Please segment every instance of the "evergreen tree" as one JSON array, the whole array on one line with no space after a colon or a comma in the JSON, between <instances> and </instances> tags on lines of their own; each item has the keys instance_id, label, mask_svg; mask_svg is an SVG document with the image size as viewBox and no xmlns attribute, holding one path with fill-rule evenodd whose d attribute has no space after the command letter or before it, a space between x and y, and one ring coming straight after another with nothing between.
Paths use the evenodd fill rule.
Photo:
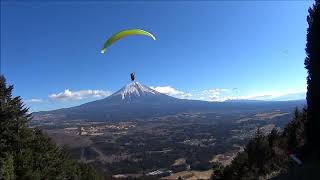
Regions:
<instances>
[{"instance_id":1,"label":"evergreen tree","mask_svg":"<svg viewBox=\"0 0 320 180\"><path fill-rule=\"evenodd\" d=\"M7 154L3 154L6 156L0 158L0 175L1 179L13 179L15 178L14 171L14 167L13 156L11 154L5 153Z\"/></svg>"},{"instance_id":2,"label":"evergreen tree","mask_svg":"<svg viewBox=\"0 0 320 180\"><path fill-rule=\"evenodd\" d=\"M273 146L275 142L279 137L279 134L276 128L273 128L268 137L268 142L270 147L274 147Z\"/></svg>"},{"instance_id":3,"label":"evergreen tree","mask_svg":"<svg viewBox=\"0 0 320 180\"><path fill-rule=\"evenodd\" d=\"M66 149L58 146L54 143L52 139L45 135L39 129L30 129L27 124L30 119L30 114L28 114L28 109L24 107L20 97L12 97L13 86L7 86L4 76L0 76L0 179L8 180L15 179L30 179L34 180L47 179L96 179L103 179L105 178L91 167L85 164L78 163L71 159Z\"/></svg>"},{"instance_id":4,"label":"evergreen tree","mask_svg":"<svg viewBox=\"0 0 320 180\"><path fill-rule=\"evenodd\" d=\"M28 109L24 107L20 97L12 98L12 92L13 86L6 87L6 81L4 77L0 75L0 121L0 151L3 152L9 152L21 149L22 140L23 139L19 138L24 136L28 133L26 129L27 123L29 120L30 116L31 115L27 114Z\"/></svg>"},{"instance_id":5,"label":"evergreen tree","mask_svg":"<svg viewBox=\"0 0 320 180\"><path fill-rule=\"evenodd\" d=\"M210 178L212 180L219 180L223 178L223 175L224 167L221 163L215 162L213 164L213 172Z\"/></svg>"},{"instance_id":6,"label":"evergreen tree","mask_svg":"<svg viewBox=\"0 0 320 180\"><path fill-rule=\"evenodd\" d=\"M307 83L308 87L307 96L307 122L306 126L307 130L307 139L308 147L313 148L319 149L320 143L316 134L320 131L320 113L317 111L320 106L320 78L319 74L320 70L320 14L320 0L316 0L312 8L309 9L309 14L307 20L309 26L307 30L307 35L306 54L307 56L305 60L305 67L308 72Z\"/></svg>"}]
</instances>

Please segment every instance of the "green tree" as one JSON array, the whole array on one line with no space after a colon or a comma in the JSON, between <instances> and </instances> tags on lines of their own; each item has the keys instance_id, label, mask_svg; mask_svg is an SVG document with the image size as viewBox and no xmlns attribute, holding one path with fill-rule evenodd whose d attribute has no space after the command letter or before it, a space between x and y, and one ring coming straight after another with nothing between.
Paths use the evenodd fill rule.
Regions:
<instances>
[{"instance_id":1,"label":"green tree","mask_svg":"<svg viewBox=\"0 0 320 180\"><path fill-rule=\"evenodd\" d=\"M317 134L320 130L320 113L317 111L320 106L320 78L319 74L320 70L320 26L320 0L316 0L312 8L309 9L309 14L307 20L309 26L307 30L307 34L306 53L307 56L305 60L305 67L308 72L307 83L308 87L307 96L307 122L306 126L307 130L307 139L308 147L313 149L314 148L319 149L320 143Z\"/></svg>"},{"instance_id":2,"label":"green tree","mask_svg":"<svg viewBox=\"0 0 320 180\"><path fill-rule=\"evenodd\" d=\"M280 136L279 133L276 128L273 128L268 137L268 142L270 147L274 147L273 146L277 139L279 139Z\"/></svg>"},{"instance_id":3,"label":"green tree","mask_svg":"<svg viewBox=\"0 0 320 180\"><path fill-rule=\"evenodd\" d=\"M8 180L13 179L30 179L34 180L47 179L103 179L105 178L90 166L72 160L68 152L65 148L57 146L52 139L45 135L38 129L32 129L28 128L28 123L30 119L30 114L28 114L28 109L24 107L20 97L12 97L13 86L7 86L5 78L0 75L0 179Z\"/></svg>"},{"instance_id":4,"label":"green tree","mask_svg":"<svg viewBox=\"0 0 320 180\"><path fill-rule=\"evenodd\" d=\"M13 156L10 154L5 153L2 155L6 155L5 156L0 158L0 177L2 177L2 179L9 179L7 180L15 179L14 171L14 167Z\"/></svg>"},{"instance_id":5,"label":"green tree","mask_svg":"<svg viewBox=\"0 0 320 180\"><path fill-rule=\"evenodd\" d=\"M223 178L224 167L221 163L215 162L213 164L213 172L210 178L212 180L219 180Z\"/></svg>"}]
</instances>

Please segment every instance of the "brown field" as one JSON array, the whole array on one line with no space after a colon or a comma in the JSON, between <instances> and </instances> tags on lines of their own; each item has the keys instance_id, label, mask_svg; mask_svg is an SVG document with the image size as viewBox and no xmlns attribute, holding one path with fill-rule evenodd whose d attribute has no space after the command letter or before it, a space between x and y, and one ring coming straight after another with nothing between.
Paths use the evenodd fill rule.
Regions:
<instances>
[{"instance_id":1,"label":"brown field","mask_svg":"<svg viewBox=\"0 0 320 180\"><path fill-rule=\"evenodd\" d=\"M191 180L206 179L210 179L210 177L213 172L213 170L208 170L206 171L183 171L176 173L173 174L169 176L161 178L161 179L166 180L176 180L180 177L185 180Z\"/></svg>"},{"instance_id":2,"label":"brown field","mask_svg":"<svg viewBox=\"0 0 320 180\"><path fill-rule=\"evenodd\" d=\"M284 113L276 111L276 112L260 113L259 113L254 116L262 120L269 119L274 119L274 118L283 116L288 114L290 113Z\"/></svg>"}]
</instances>

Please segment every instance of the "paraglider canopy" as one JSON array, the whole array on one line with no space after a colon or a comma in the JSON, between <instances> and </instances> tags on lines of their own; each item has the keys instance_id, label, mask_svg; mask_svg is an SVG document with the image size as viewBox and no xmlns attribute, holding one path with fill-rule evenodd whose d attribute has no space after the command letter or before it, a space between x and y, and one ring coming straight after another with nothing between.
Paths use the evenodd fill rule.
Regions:
<instances>
[{"instance_id":1,"label":"paraglider canopy","mask_svg":"<svg viewBox=\"0 0 320 180\"><path fill-rule=\"evenodd\" d=\"M135 79L135 73L134 72L130 74L131 80L132 81L136 80Z\"/></svg>"},{"instance_id":2,"label":"paraglider canopy","mask_svg":"<svg viewBox=\"0 0 320 180\"><path fill-rule=\"evenodd\" d=\"M134 35L142 35L147 36L153 39L154 40L156 40L155 36L153 35L149 32L145 31L141 29L127 29L129 30L125 30L118 32L110 37L104 44L103 49L102 47L101 53L105 53L108 47L112 45L115 42L124 37Z\"/></svg>"}]
</instances>

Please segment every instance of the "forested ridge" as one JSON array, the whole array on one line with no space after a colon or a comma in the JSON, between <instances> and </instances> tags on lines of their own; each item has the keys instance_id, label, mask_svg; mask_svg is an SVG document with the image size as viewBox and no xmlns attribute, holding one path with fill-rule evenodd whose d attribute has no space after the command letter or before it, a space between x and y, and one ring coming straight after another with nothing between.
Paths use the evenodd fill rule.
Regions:
<instances>
[{"instance_id":1,"label":"forested ridge","mask_svg":"<svg viewBox=\"0 0 320 180\"><path fill-rule=\"evenodd\" d=\"M320 103L320 78L319 74L320 70L320 0L315 0L314 5L308 10L307 22L309 26L307 30L306 42L306 57L304 65L308 73L307 80L307 102L306 107L301 110L296 109L294 115L293 119L285 128L283 132L279 132L275 129L268 135L264 135L258 130L255 137L247 144L243 152L239 152L230 165L226 167L216 164L214 168L214 173L211 179L268 179L272 178L281 180L286 179L290 180L299 179L320 179L319 173L320 169L320 154L319 156L320 147L319 135L320 129L320 115L319 111ZM297 163L292 157L292 155L302 161L302 164Z\"/></svg>"},{"instance_id":2,"label":"forested ridge","mask_svg":"<svg viewBox=\"0 0 320 180\"><path fill-rule=\"evenodd\" d=\"M104 179L103 175L90 166L71 159L67 149L66 148L57 146L53 140L38 129L28 128L28 123L31 119L31 117L23 103L20 97L12 97L13 86L7 86L6 81L4 76L0 76L0 159L0 179L6 180L17 179L28 179L32 180L49 179Z\"/></svg>"}]
</instances>

